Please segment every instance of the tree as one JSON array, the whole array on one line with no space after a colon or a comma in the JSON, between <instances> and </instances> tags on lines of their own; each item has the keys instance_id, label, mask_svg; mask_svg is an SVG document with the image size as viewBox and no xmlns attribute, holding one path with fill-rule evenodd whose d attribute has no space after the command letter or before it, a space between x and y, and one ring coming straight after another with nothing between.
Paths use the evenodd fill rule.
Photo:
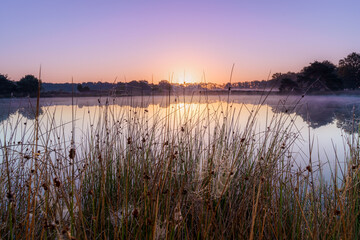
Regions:
<instances>
[{"instance_id":1,"label":"tree","mask_svg":"<svg viewBox=\"0 0 360 240\"><path fill-rule=\"evenodd\" d=\"M340 60L339 63L339 76L343 79L344 85L345 88L352 89L359 88L360 86L360 54L354 52L350 54L345 58Z\"/></svg>"},{"instance_id":2,"label":"tree","mask_svg":"<svg viewBox=\"0 0 360 240\"><path fill-rule=\"evenodd\" d=\"M83 87L82 84L78 84L77 86L77 90L80 92L89 92L90 90L91 89L87 86Z\"/></svg>"},{"instance_id":3,"label":"tree","mask_svg":"<svg viewBox=\"0 0 360 240\"><path fill-rule=\"evenodd\" d=\"M148 82L149 81L144 80L140 80L139 83L140 89L143 91L151 91L151 87Z\"/></svg>"},{"instance_id":4,"label":"tree","mask_svg":"<svg viewBox=\"0 0 360 240\"><path fill-rule=\"evenodd\" d=\"M303 68L300 73L298 77L298 83L301 88L305 91L311 91L330 90L334 91L343 89L343 84L342 80L338 77L337 69L335 65L328 61L319 62L315 61L308 66Z\"/></svg>"},{"instance_id":5,"label":"tree","mask_svg":"<svg viewBox=\"0 0 360 240\"><path fill-rule=\"evenodd\" d=\"M38 91L39 80L35 77L32 75L26 75L25 77L21 78L19 82L17 83L18 89L19 92L24 95L28 95L31 97L36 96ZM41 82L40 83L41 85Z\"/></svg>"},{"instance_id":6,"label":"tree","mask_svg":"<svg viewBox=\"0 0 360 240\"><path fill-rule=\"evenodd\" d=\"M5 96L11 96L11 93L15 91L16 90L16 86L14 82L9 79L7 75L0 74L0 95Z\"/></svg>"},{"instance_id":7,"label":"tree","mask_svg":"<svg viewBox=\"0 0 360 240\"><path fill-rule=\"evenodd\" d=\"M84 91L83 90L82 84L78 84L77 86L77 90L80 92Z\"/></svg>"},{"instance_id":8,"label":"tree","mask_svg":"<svg viewBox=\"0 0 360 240\"><path fill-rule=\"evenodd\" d=\"M268 81L267 80L267 85L271 87L272 88L278 87L280 91L299 91L299 88L297 82L297 73L292 72L289 72L285 73L276 73L272 75L272 79Z\"/></svg>"},{"instance_id":9,"label":"tree","mask_svg":"<svg viewBox=\"0 0 360 240\"><path fill-rule=\"evenodd\" d=\"M170 92L172 88L172 87L169 81L165 80L161 80L158 85L161 92L162 91L166 91Z\"/></svg>"},{"instance_id":10,"label":"tree","mask_svg":"<svg viewBox=\"0 0 360 240\"><path fill-rule=\"evenodd\" d=\"M289 78L282 78L281 81L279 89L280 92L299 92L300 89L299 88L298 84L296 82Z\"/></svg>"}]
</instances>

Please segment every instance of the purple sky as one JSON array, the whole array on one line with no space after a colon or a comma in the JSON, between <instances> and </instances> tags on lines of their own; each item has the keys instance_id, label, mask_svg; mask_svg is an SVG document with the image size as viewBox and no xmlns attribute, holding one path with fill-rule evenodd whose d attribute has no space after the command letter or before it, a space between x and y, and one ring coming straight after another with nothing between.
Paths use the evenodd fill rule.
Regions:
<instances>
[{"instance_id":1,"label":"purple sky","mask_svg":"<svg viewBox=\"0 0 360 240\"><path fill-rule=\"evenodd\" d=\"M0 4L0 73L9 75L11 79L18 80L26 74L38 75L39 66L42 65L42 79L46 82L69 82L73 76L75 82L100 81L124 81L145 79L151 82L152 76L155 82L173 75L173 82L184 82L184 76L187 82L194 81L200 82L204 71L207 81L220 83L228 81L232 64L235 63L233 81L242 81L267 79L269 73L293 71L299 71L304 66L315 60L329 60L336 64L342 58L352 52L360 52L360 13L360 1L332 0L273 1L269 0L237 1L213 0L201 1L191 0L173 1L169 0L157 1L119 0L115 1L71 0L2 0Z\"/></svg>"}]
</instances>

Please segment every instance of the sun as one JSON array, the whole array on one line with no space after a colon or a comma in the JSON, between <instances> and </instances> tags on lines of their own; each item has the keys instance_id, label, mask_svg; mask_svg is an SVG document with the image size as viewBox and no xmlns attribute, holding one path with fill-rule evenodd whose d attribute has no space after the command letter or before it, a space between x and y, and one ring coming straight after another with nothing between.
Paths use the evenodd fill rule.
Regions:
<instances>
[{"instance_id":1,"label":"sun","mask_svg":"<svg viewBox=\"0 0 360 240\"><path fill-rule=\"evenodd\" d=\"M178 83L181 84L191 84L196 82L196 81L192 74L189 74L185 73L185 74L178 75L177 80Z\"/></svg>"}]
</instances>

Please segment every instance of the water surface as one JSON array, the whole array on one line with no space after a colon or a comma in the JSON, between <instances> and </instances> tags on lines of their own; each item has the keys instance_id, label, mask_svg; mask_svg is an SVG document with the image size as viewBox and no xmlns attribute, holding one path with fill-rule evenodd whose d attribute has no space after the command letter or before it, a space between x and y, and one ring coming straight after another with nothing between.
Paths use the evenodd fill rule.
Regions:
<instances>
[{"instance_id":1,"label":"water surface","mask_svg":"<svg viewBox=\"0 0 360 240\"><path fill-rule=\"evenodd\" d=\"M55 98L41 99L40 103L39 130L39 149L43 146L49 146L59 150L76 147L78 156L90 146L91 136L99 135L98 129L104 128L106 133L110 132L123 135L122 140L127 141L131 131L139 131L145 134L154 132L154 137L159 138L159 142L165 141L164 136L169 135L176 136L186 128L186 133L202 139L203 143L202 149L211 144L210 140L213 136L214 129L219 128L225 124L227 131L241 132L245 131L251 117L256 114L254 128L257 135L253 138L261 138L266 131L271 131L274 126L274 119L281 115L285 121L279 122L285 126L291 123L292 139L293 145L288 149L287 153L289 160L294 162L293 170L303 169L308 165L310 160L315 167L323 169L322 175L326 180L330 180L336 165L341 171L346 171L345 166L348 159L348 145L357 140L360 108L360 98L339 96L330 97L326 96L266 96L187 96L125 97L119 98L103 97L77 98L73 99L61 98ZM35 142L34 133L36 99L0 99L0 118L1 146L28 144L28 149L17 149L31 154L31 145ZM53 153L52 158L60 158Z\"/></svg>"}]
</instances>

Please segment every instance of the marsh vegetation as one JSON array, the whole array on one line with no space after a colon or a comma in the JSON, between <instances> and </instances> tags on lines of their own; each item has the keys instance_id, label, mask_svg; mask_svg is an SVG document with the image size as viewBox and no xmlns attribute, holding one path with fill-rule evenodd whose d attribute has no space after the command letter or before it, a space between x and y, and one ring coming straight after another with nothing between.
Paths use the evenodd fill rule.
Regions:
<instances>
[{"instance_id":1,"label":"marsh vegetation","mask_svg":"<svg viewBox=\"0 0 360 240\"><path fill-rule=\"evenodd\" d=\"M304 137L304 133L314 130L305 119L305 110L301 107L302 97L279 101L270 97L245 97L256 102L237 102L229 96L222 99L199 97L179 96L181 97L115 98L95 99L97 103L89 105L83 102L78 104L31 107L26 108L35 110L25 115L17 110L1 122L0 223L0 234L3 239L225 239L279 239L330 238L357 239L360 225L359 170L359 141L357 133L343 128L341 152L334 146L321 161L317 157L321 154L310 134ZM336 112L330 122L340 122L343 112ZM353 126L357 125L356 117L349 108Z\"/></svg>"}]
</instances>

